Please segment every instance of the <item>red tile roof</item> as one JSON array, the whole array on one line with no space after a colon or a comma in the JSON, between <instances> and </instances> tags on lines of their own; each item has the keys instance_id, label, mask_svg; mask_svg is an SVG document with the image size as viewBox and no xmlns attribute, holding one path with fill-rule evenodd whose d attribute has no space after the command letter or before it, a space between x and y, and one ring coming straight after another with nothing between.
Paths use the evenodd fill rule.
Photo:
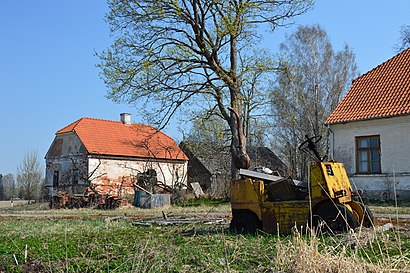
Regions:
<instances>
[{"instance_id":1,"label":"red tile roof","mask_svg":"<svg viewBox=\"0 0 410 273\"><path fill-rule=\"evenodd\" d=\"M326 119L326 124L342 123L346 122L371 119L390 117L410 114L410 47L399 54L390 59L353 81L351 88L330 116Z\"/></svg>"},{"instance_id":2,"label":"red tile roof","mask_svg":"<svg viewBox=\"0 0 410 273\"><path fill-rule=\"evenodd\" d=\"M56 135L72 132L76 133L90 154L108 155L115 156L140 157L147 158L168 159L189 160L172 138L161 132L149 125L137 124L126 125L121 122L91 118L81 118L56 132Z\"/></svg>"}]
</instances>

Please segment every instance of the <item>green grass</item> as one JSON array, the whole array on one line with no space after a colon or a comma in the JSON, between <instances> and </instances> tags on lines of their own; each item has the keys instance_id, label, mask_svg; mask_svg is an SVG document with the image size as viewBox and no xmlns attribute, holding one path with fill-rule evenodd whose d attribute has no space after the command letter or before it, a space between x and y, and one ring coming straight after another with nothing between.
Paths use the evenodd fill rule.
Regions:
<instances>
[{"instance_id":1,"label":"green grass","mask_svg":"<svg viewBox=\"0 0 410 273\"><path fill-rule=\"evenodd\" d=\"M194 226L174 227L134 227L129 220L113 222L106 222L100 219L89 219L85 218L80 220L50 220L38 219L30 221L23 219L4 219L0 224L0 241L5 242L0 245L0 263L6 272L21 272L26 266L35 265L46 272L51 269L55 272L178 272L192 272L204 270L204 272L217 272L224 271L226 264L222 261L225 256L224 237L224 230L227 226L216 226L203 230L193 230ZM248 267L258 261L248 259L240 263L242 267ZM235 251L234 247L229 251Z\"/></svg>"},{"instance_id":2,"label":"green grass","mask_svg":"<svg viewBox=\"0 0 410 273\"><path fill-rule=\"evenodd\" d=\"M382 233L368 230L350 235L326 236L316 237L295 235L279 237L262 233L256 236L232 234L228 230L228 223L207 225L203 224L191 224L175 226L133 226L134 219L126 218L115 221L107 221L103 218L92 217L96 210L67 210L63 212L79 213L81 219L5 217L0 219L0 272L226 272L388 272L393 269L410 270L410 239L408 234L392 232ZM187 213L200 215L215 211L229 211L226 204L209 206L202 204L192 207L180 207L168 208L164 211L171 215L183 215ZM145 210L128 208L115 211L117 215L127 213L137 217L139 213L147 213L139 216L161 216L162 210Z\"/></svg>"},{"instance_id":3,"label":"green grass","mask_svg":"<svg viewBox=\"0 0 410 273\"><path fill-rule=\"evenodd\" d=\"M229 200L225 199L226 198L220 199L211 199L202 198L198 199L191 199L185 200L179 203L178 205L182 207L188 207L207 206L214 206L226 205L230 206Z\"/></svg>"}]
</instances>

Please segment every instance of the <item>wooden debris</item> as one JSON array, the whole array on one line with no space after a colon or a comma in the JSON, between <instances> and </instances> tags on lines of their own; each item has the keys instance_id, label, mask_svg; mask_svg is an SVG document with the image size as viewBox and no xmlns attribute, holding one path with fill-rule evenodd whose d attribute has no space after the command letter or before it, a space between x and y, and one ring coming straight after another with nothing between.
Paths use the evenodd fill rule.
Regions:
<instances>
[{"instance_id":1,"label":"wooden debris","mask_svg":"<svg viewBox=\"0 0 410 273\"><path fill-rule=\"evenodd\" d=\"M200 218L186 219L180 218L166 219L156 218L158 219L154 219L150 218L152 219L145 219L138 221L133 222L132 225L135 226L150 226L154 225L159 226L178 225L195 224L205 224L209 225L214 224L222 224L226 222L225 219L205 218Z\"/></svg>"},{"instance_id":2,"label":"wooden debris","mask_svg":"<svg viewBox=\"0 0 410 273\"><path fill-rule=\"evenodd\" d=\"M103 219L106 221L104 222L110 222L122 220L126 219L126 217L124 216L119 216L117 217L112 217Z\"/></svg>"},{"instance_id":3,"label":"wooden debris","mask_svg":"<svg viewBox=\"0 0 410 273\"><path fill-rule=\"evenodd\" d=\"M204 193L199 183L197 182L195 182L190 184L193 190L195 197L198 198L204 196Z\"/></svg>"}]
</instances>

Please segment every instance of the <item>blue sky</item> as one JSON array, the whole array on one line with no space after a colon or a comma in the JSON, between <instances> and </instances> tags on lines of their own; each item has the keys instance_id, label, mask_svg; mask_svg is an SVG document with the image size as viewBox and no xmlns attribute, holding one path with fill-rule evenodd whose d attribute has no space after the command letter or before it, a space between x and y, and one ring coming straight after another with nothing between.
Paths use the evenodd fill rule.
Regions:
<instances>
[{"instance_id":1,"label":"blue sky","mask_svg":"<svg viewBox=\"0 0 410 273\"><path fill-rule=\"evenodd\" d=\"M125 105L115 104L105 98L106 88L98 75L99 71L95 66L99 59L93 55L95 51L100 51L108 47L110 43L109 28L103 17L108 10L105 0L76 0L66 1L44 0L5 0L0 2L0 148L0 174L14 173L28 151L36 150L42 161L52 141L57 130L82 117L91 117L118 120L120 112L128 112L132 114L134 123L142 120L137 114L138 110ZM295 19L296 24L289 28L282 29L267 37L266 44L271 45L272 50L276 50L278 44L283 41L285 33L291 33L297 25L320 24L328 33L335 49L341 49L345 42L354 50L360 73L364 73L395 55L394 46L398 42L400 26L410 23L410 0L379 0L343 1L317 0L313 10ZM179 141L182 137L177 124L166 127L165 132Z\"/></svg>"}]
</instances>

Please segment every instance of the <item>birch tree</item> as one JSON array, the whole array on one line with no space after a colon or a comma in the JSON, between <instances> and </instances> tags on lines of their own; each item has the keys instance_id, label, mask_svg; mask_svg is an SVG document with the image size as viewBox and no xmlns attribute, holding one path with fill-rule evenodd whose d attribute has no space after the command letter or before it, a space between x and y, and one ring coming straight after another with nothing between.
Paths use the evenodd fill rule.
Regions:
<instances>
[{"instance_id":1,"label":"birch tree","mask_svg":"<svg viewBox=\"0 0 410 273\"><path fill-rule=\"evenodd\" d=\"M325 120L334 109L350 86L351 82L357 75L357 69L355 61L355 55L346 44L341 51L335 52L327 34L318 24L311 26L301 26L292 34L287 37L285 42L281 44L280 49L282 59L280 72L271 94L272 98L272 107L276 122L276 140L283 157L292 169L293 175L300 179L305 179L307 175L307 168L309 164L309 159L298 150L298 145L305 140L305 135L322 137L322 142L318 143L318 148L321 155L326 154L327 148L328 131L324 124Z\"/></svg>"}]
</instances>

